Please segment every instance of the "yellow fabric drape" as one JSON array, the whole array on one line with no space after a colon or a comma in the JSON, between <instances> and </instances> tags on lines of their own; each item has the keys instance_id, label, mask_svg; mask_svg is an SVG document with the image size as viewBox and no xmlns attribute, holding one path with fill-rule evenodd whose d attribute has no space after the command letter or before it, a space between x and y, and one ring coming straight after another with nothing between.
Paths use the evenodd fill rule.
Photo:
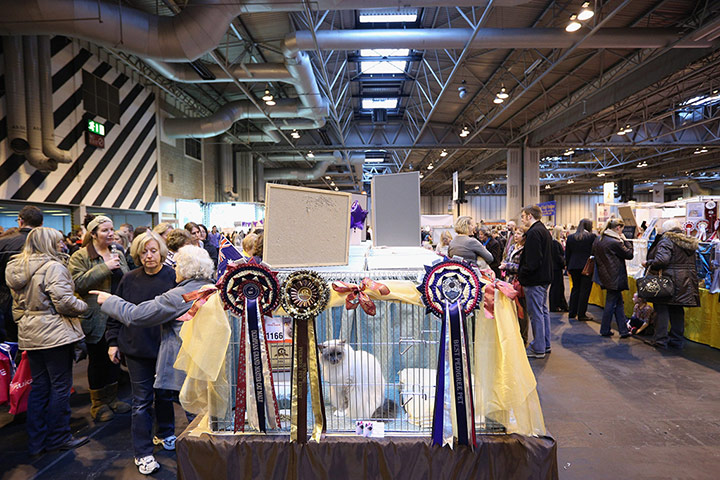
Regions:
<instances>
[{"instance_id":1,"label":"yellow fabric drape","mask_svg":"<svg viewBox=\"0 0 720 480\"><path fill-rule=\"evenodd\" d=\"M473 368L475 392L475 406L476 422L493 420L503 424L509 433L517 433L527 435L545 435L546 431L542 412L536 389L536 380L528 361L519 328L515 303L496 288L495 293L494 318L486 318L482 310L476 311L475 318L474 363Z\"/></svg>"},{"instance_id":2,"label":"yellow fabric drape","mask_svg":"<svg viewBox=\"0 0 720 480\"><path fill-rule=\"evenodd\" d=\"M180 334L182 344L174 365L177 369L185 371L187 376L180 393L180 401L186 411L198 414L207 412L209 408L215 415L220 416L227 412L230 389L226 372L226 354L230 339L231 329L219 294L215 294L199 309L194 317L183 324Z\"/></svg>"}]
</instances>

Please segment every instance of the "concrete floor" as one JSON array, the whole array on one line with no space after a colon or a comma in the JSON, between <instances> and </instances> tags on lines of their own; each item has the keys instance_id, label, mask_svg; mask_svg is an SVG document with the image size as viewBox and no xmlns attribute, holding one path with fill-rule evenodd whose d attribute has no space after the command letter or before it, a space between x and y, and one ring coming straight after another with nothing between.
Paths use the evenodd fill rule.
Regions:
<instances>
[{"instance_id":1,"label":"concrete floor","mask_svg":"<svg viewBox=\"0 0 720 480\"><path fill-rule=\"evenodd\" d=\"M599 337L599 323L568 321L567 314L552 314L552 353L544 359L532 359L531 364L537 377L540 397L548 430L557 440L560 479L720 479L720 350L689 342L682 353L662 353L634 338L624 339ZM120 416L110 423L96 425L90 420L85 365L81 363L74 369L77 393L72 396L74 432L91 436L91 442L73 452L48 454L34 461L27 456L25 427L20 418L2 427L7 418L0 413L0 479L69 479L142 478L132 461L129 414ZM152 476L157 479L176 478L175 453L156 450L156 457L163 468ZM180 407L176 407L178 434L186 424ZM591 313L599 319L601 310L591 306ZM127 399L129 388L125 384L122 389Z\"/></svg>"}]
</instances>

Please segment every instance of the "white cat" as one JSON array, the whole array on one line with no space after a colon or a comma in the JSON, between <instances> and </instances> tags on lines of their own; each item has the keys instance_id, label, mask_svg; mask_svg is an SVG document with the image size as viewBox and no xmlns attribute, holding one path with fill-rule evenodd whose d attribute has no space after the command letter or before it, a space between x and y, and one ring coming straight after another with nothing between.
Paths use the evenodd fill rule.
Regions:
<instances>
[{"instance_id":1,"label":"white cat","mask_svg":"<svg viewBox=\"0 0 720 480\"><path fill-rule=\"evenodd\" d=\"M354 420L359 419L367 419L380 416L393 415L394 401L391 405L383 406L383 399L386 382L379 362L372 354L364 351L356 351L343 340L329 340L319 345L321 352L320 363L322 368L323 382L329 386L331 404L339 415L345 415Z\"/></svg>"}]
</instances>

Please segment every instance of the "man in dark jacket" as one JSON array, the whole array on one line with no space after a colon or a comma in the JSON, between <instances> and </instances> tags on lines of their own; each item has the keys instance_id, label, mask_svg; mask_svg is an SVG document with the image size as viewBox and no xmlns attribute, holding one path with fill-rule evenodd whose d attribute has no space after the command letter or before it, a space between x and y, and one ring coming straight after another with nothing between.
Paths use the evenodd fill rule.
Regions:
<instances>
[{"instance_id":1,"label":"man in dark jacket","mask_svg":"<svg viewBox=\"0 0 720 480\"><path fill-rule=\"evenodd\" d=\"M17 342L17 326L12 317L12 299L10 291L4 280L6 267L11 257L21 252L24 246L27 236L32 229L43 225L43 215L40 209L29 205L22 208L17 219L18 225L20 229L16 234L0 239L0 277L2 280L0 283L0 341L8 341Z\"/></svg>"},{"instance_id":2,"label":"man in dark jacket","mask_svg":"<svg viewBox=\"0 0 720 480\"><path fill-rule=\"evenodd\" d=\"M668 220L663 225L664 234L649 248L646 266L655 273L662 270L664 276L671 278L675 287L673 295L668 298L654 300L653 304L656 314L655 336L653 340L653 345L660 348L671 347L681 349L684 343L684 307L700 307L699 286L696 265L696 251L698 247L698 240L684 234L676 220ZM668 326L670 326L670 331L668 336Z\"/></svg>"},{"instance_id":3,"label":"man in dark jacket","mask_svg":"<svg viewBox=\"0 0 720 480\"><path fill-rule=\"evenodd\" d=\"M550 322L547 293L552 279L552 237L544 224L540 221L542 213L538 206L527 206L521 210L520 220L528 230L525 234L525 245L519 262L518 279L524 290L534 338L527 351L528 358L543 358L551 351L550 338Z\"/></svg>"},{"instance_id":4,"label":"man in dark jacket","mask_svg":"<svg viewBox=\"0 0 720 480\"><path fill-rule=\"evenodd\" d=\"M600 334L607 337L612 336L611 323L614 316L621 339L630 336L627 326L627 320L624 313L624 303L622 295L622 291L629 289L625 261L633 258L633 244L623 234L624 223L619 219L610 219L603 233L594 243L592 252L595 257L595 280L606 292L606 297L601 324Z\"/></svg>"}]
</instances>

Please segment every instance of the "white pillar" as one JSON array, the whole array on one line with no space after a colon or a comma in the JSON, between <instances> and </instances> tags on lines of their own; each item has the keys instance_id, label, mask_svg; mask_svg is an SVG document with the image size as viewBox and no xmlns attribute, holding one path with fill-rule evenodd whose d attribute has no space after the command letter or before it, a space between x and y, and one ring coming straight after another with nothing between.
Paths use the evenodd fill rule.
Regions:
<instances>
[{"instance_id":1,"label":"white pillar","mask_svg":"<svg viewBox=\"0 0 720 480\"><path fill-rule=\"evenodd\" d=\"M664 189L665 185L664 182L659 182L659 183L654 184L652 193L653 193L652 201L656 203L664 203Z\"/></svg>"},{"instance_id":2,"label":"white pillar","mask_svg":"<svg viewBox=\"0 0 720 480\"><path fill-rule=\"evenodd\" d=\"M506 197L506 221L513 220L517 220L523 206L523 184L522 161L522 151L518 148L507 149L507 174Z\"/></svg>"}]
</instances>

